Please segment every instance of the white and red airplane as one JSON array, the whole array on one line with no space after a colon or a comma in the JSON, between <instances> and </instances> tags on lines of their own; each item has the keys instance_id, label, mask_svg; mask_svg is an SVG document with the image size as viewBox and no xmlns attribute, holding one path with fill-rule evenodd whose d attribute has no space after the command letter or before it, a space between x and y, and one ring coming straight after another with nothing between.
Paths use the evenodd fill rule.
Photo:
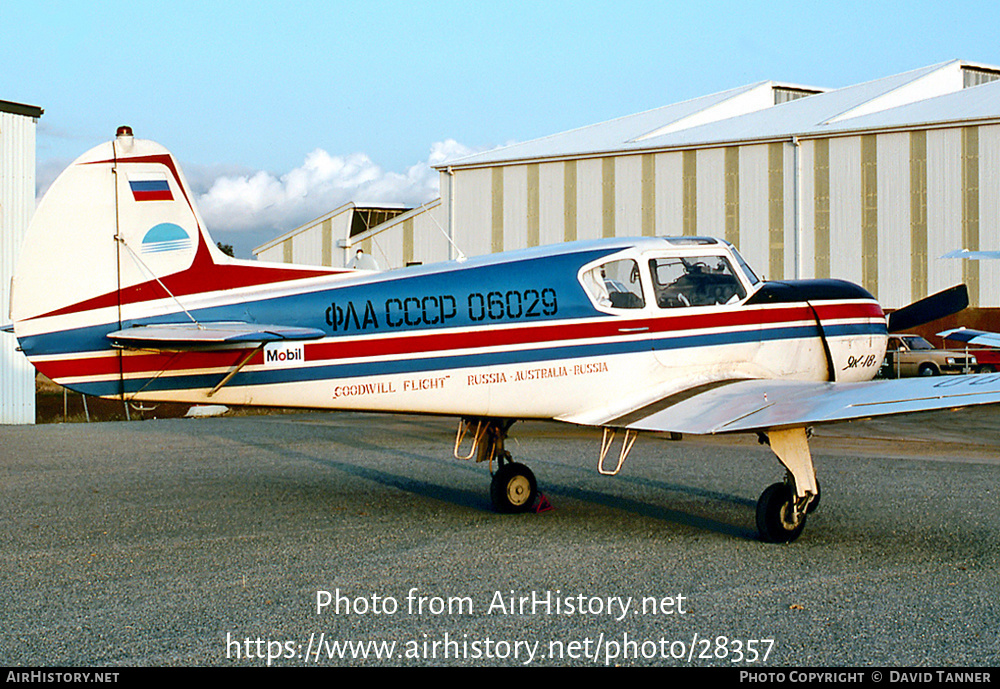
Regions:
<instances>
[{"instance_id":1,"label":"white and red airplane","mask_svg":"<svg viewBox=\"0 0 1000 689\"><path fill-rule=\"evenodd\" d=\"M386 272L277 265L231 259L218 251L207 233L179 167L169 151L122 128L114 141L100 145L76 160L52 185L32 219L13 284L11 316L20 348L37 369L59 384L85 394L122 399L453 415L460 418L455 456L490 461L492 499L498 511L527 511L539 496L535 477L503 448L514 420L545 419L604 428L597 468L608 475L619 472L638 431L700 434L753 432L766 439L788 474L764 491L757 506L757 527L766 542L795 540L820 496L807 441L807 428L816 424L895 413L1000 402L1000 375L874 382L895 317L903 329L941 314L942 308L919 302L886 318L876 299L857 285L837 280L761 281L728 242L697 237L616 239L565 244ZM607 459L615 433L622 435L614 457Z\"/></svg>"}]
</instances>

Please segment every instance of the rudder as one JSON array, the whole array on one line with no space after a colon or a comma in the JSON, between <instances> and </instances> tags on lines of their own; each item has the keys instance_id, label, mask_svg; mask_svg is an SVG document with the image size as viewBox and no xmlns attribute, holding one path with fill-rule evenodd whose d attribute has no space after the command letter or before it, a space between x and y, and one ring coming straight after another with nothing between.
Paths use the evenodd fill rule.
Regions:
<instances>
[{"instance_id":1,"label":"rudder","mask_svg":"<svg viewBox=\"0 0 1000 689\"><path fill-rule=\"evenodd\" d=\"M28 230L16 272L11 312L15 323L45 317L76 315L80 323L120 321L120 302L129 303L128 293L144 289L158 291L161 298L167 294L157 279L190 268L198 252L214 252L195 209L189 189L173 157L165 148L151 141L134 139L129 128L122 127L114 141L100 145L79 158L57 178L37 209Z\"/></svg>"}]
</instances>

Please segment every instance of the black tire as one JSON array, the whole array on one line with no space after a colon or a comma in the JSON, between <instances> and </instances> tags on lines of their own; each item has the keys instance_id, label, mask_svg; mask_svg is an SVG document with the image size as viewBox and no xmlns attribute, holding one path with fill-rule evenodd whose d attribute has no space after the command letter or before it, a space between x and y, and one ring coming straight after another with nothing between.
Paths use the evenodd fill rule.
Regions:
<instances>
[{"instance_id":1,"label":"black tire","mask_svg":"<svg viewBox=\"0 0 1000 689\"><path fill-rule=\"evenodd\" d=\"M776 483L768 487L762 494L758 502L756 514L756 522L761 541L772 543L786 543L791 542L798 538L804 528L806 520L806 514L800 515L797 524L790 521L793 514L792 505L792 492L789 486L783 483Z\"/></svg>"},{"instance_id":2,"label":"black tire","mask_svg":"<svg viewBox=\"0 0 1000 689\"><path fill-rule=\"evenodd\" d=\"M937 367L933 364L925 363L920 366L918 371L918 375L923 376L935 376L939 374Z\"/></svg>"},{"instance_id":3,"label":"black tire","mask_svg":"<svg viewBox=\"0 0 1000 689\"><path fill-rule=\"evenodd\" d=\"M537 486L535 477L528 467L522 464L514 462L507 462L493 476L490 488L491 501L495 509L501 513L520 513L527 512L533 507L537 497Z\"/></svg>"},{"instance_id":4,"label":"black tire","mask_svg":"<svg viewBox=\"0 0 1000 689\"><path fill-rule=\"evenodd\" d=\"M988 364L984 365L981 365L977 370L978 373L992 373L996 372L996 368L993 365Z\"/></svg>"}]
</instances>

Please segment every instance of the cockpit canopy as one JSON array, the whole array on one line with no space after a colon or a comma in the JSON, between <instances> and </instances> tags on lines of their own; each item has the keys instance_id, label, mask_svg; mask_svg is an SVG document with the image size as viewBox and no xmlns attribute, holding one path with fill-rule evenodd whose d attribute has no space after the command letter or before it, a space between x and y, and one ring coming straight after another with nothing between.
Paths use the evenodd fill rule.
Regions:
<instances>
[{"instance_id":1,"label":"cockpit canopy","mask_svg":"<svg viewBox=\"0 0 1000 689\"><path fill-rule=\"evenodd\" d=\"M581 282L595 304L603 310L632 310L646 308L647 304L666 309L732 304L742 302L760 281L731 244L712 238L682 237L667 239L669 248L656 251L627 250L605 260L585 267L581 274Z\"/></svg>"}]
</instances>

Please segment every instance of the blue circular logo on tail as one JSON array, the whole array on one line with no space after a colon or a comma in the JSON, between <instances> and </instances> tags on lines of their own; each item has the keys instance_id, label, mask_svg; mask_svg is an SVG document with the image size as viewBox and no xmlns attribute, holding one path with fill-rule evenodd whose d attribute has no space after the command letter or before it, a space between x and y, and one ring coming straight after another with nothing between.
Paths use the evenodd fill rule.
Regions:
<instances>
[{"instance_id":1,"label":"blue circular logo on tail","mask_svg":"<svg viewBox=\"0 0 1000 689\"><path fill-rule=\"evenodd\" d=\"M192 239L184 229L174 223L161 223L148 230L142 240L141 252L146 253L160 253L187 249L192 246Z\"/></svg>"}]
</instances>

